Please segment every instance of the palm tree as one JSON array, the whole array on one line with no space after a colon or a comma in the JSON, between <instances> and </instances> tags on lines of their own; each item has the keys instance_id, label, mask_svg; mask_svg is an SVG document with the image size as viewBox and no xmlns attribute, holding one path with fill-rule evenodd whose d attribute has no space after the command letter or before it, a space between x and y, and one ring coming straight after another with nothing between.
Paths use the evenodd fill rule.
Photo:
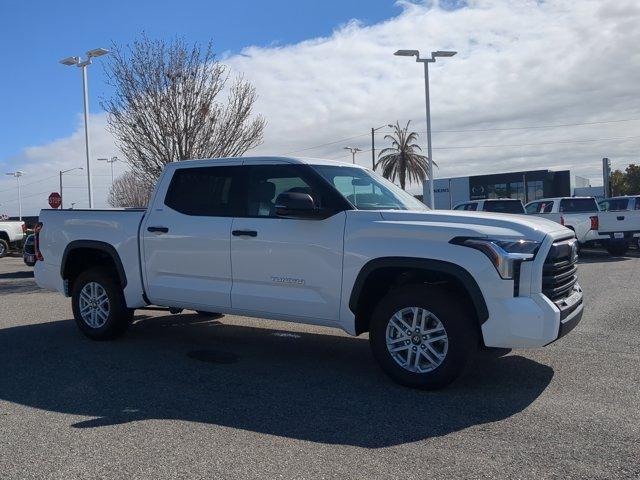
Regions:
<instances>
[{"instance_id":1,"label":"palm tree","mask_svg":"<svg viewBox=\"0 0 640 480\"><path fill-rule=\"evenodd\" d=\"M402 189L405 189L406 182L408 177L409 182L419 182L428 177L428 162L427 157L418 153L422 149L415 143L419 133L412 131L408 131L410 120L403 129L397 121L394 127L395 130L393 134L385 135L384 140L391 140L391 147L385 148L379 153L376 168L381 165L382 169L382 176L394 182L397 176Z\"/></svg>"}]
</instances>

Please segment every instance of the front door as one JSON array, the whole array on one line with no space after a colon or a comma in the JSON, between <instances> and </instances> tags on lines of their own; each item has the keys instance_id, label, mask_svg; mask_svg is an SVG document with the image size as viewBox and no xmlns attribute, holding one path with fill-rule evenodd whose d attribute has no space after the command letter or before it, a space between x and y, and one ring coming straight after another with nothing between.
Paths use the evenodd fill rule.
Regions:
<instances>
[{"instance_id":1,"label":"front door","mask_svg":"<svg viewBox=\"0 0 640 480\"><path fill-rule=\"evenodd\" d=\"M231 246L231 259L233 271L233 284L231 298L233 308L267 315L286 316L292 320L305 318L331 322L338 321L340 301L342 271L343 239L346 215L342 210L323 220L311 220L278 218L275 213L275 202L279 194L286 191L310 193L316 202L325 205L330 201L320 181L309 173L308 166L295 164L245 165L248 191L246 215L233 220Z\"/></svg>"},{"instance_id":2,"label":"front door","mask_svg":"<svg viewBox=\"0 0 640 480\"><path fill-rule=\"evenodd\" d=\"M242 201L238 196L241 165L226 164L221 161L214 166L192 167L177 167L166 190L165 202L159 201L150 209L142 231L147 293L151 302L160 305L215 311L230 307L231 278L230 239L233 217Z\"/></svg>"}]
</instances>

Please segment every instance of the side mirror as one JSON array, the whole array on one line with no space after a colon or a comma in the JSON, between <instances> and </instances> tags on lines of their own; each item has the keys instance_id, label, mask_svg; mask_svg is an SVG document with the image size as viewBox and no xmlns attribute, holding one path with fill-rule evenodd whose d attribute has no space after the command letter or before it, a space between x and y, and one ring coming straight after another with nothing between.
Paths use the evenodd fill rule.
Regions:
<instances>
[{"instance_id":1,"label":"side mirror","mask_svg":"<svg viewBox=\"0 0 640 480\"><path fill-rule=\"evenodd\" d=\"M313 197L307 193L295 192L282 192L276 199L275 211L277 216L285 218L313 219L322 217L321 210L316 207Z\"/></svg>"}]
</instances>

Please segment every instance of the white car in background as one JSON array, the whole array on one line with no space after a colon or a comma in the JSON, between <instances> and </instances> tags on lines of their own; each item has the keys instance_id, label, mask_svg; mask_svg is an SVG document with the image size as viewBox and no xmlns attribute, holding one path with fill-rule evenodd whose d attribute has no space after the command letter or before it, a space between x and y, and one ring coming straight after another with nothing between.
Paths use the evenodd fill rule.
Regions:
<instances>
[{"instance_id":1,"label":"white car in background","mask_svg":"<svg viewBox=\"0 0 640 480\"><path fill-rule=\"evenodd\" d=\"M0 221L0 258L1 258L7 255L11 247L16 247L24 240L26 229L25 223L21 221Z\"/></svg>"},{"instance_id":2,"label":"white car in background","mask_svg":"<svg viewBox=\"0 0 640 480\"><path fill-rule=\"evenodd\" d=\"M530 215L534 215L554 221L574 231L581 247L600 240L605 240L610 237L598 234L598 214L600 210L594 197L557 197L541 199L528 203L525 207L526 213Z\"/></svg>"},{"instance_id":3,"label":"white car in background","mask_svg":"<svg viewBox=\"0 0 640 480\"><path fill-rule=\"evenodd\" d=\"M525 209L520 199L500 198L498 199L486 199L464 202L454 206L453 210L474 211L515 214L526 214Z\"/></svg>"}]
</instances>

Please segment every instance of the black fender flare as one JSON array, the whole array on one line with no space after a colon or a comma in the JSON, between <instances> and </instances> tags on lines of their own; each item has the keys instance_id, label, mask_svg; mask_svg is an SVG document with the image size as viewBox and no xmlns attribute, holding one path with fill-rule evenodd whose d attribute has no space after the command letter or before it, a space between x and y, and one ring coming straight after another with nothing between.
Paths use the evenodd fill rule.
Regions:
<instances>
[{"instance_id":1,"label":"black fender flare","mask_svg":"<svg viewBox=\"0 0 640 480\"><path fill-rule=\"evenodd\" d=\"M66 246L61 260L60 273L63 280L69 254L78 249L91 249L103 252L110 256L114 263L122 289L124 290L127 284L126 274L121 260L119 254L113 246L105 242L92 240L74 240Z\"/></svg>"},{"instance_id":2,"label":"black fender flare","mask_svg":"<svg viewBox=\"0 0 640 480\"><path fill-rule=\"evenodd\" d=\"M464 268L451 262L441 260L407 257L381 257L369 261L362 267L357 277L350 295L349 304L350 310L355 314L357 310L359 299L367 279L374 272L382 268L395 267L426 270L436 272L444 273L453 277L461 283L467 291L470 297L478 319L479 324L482 325L489 317L487 306L482 292L473 276Z\"/></svg>"}]
</instances>

